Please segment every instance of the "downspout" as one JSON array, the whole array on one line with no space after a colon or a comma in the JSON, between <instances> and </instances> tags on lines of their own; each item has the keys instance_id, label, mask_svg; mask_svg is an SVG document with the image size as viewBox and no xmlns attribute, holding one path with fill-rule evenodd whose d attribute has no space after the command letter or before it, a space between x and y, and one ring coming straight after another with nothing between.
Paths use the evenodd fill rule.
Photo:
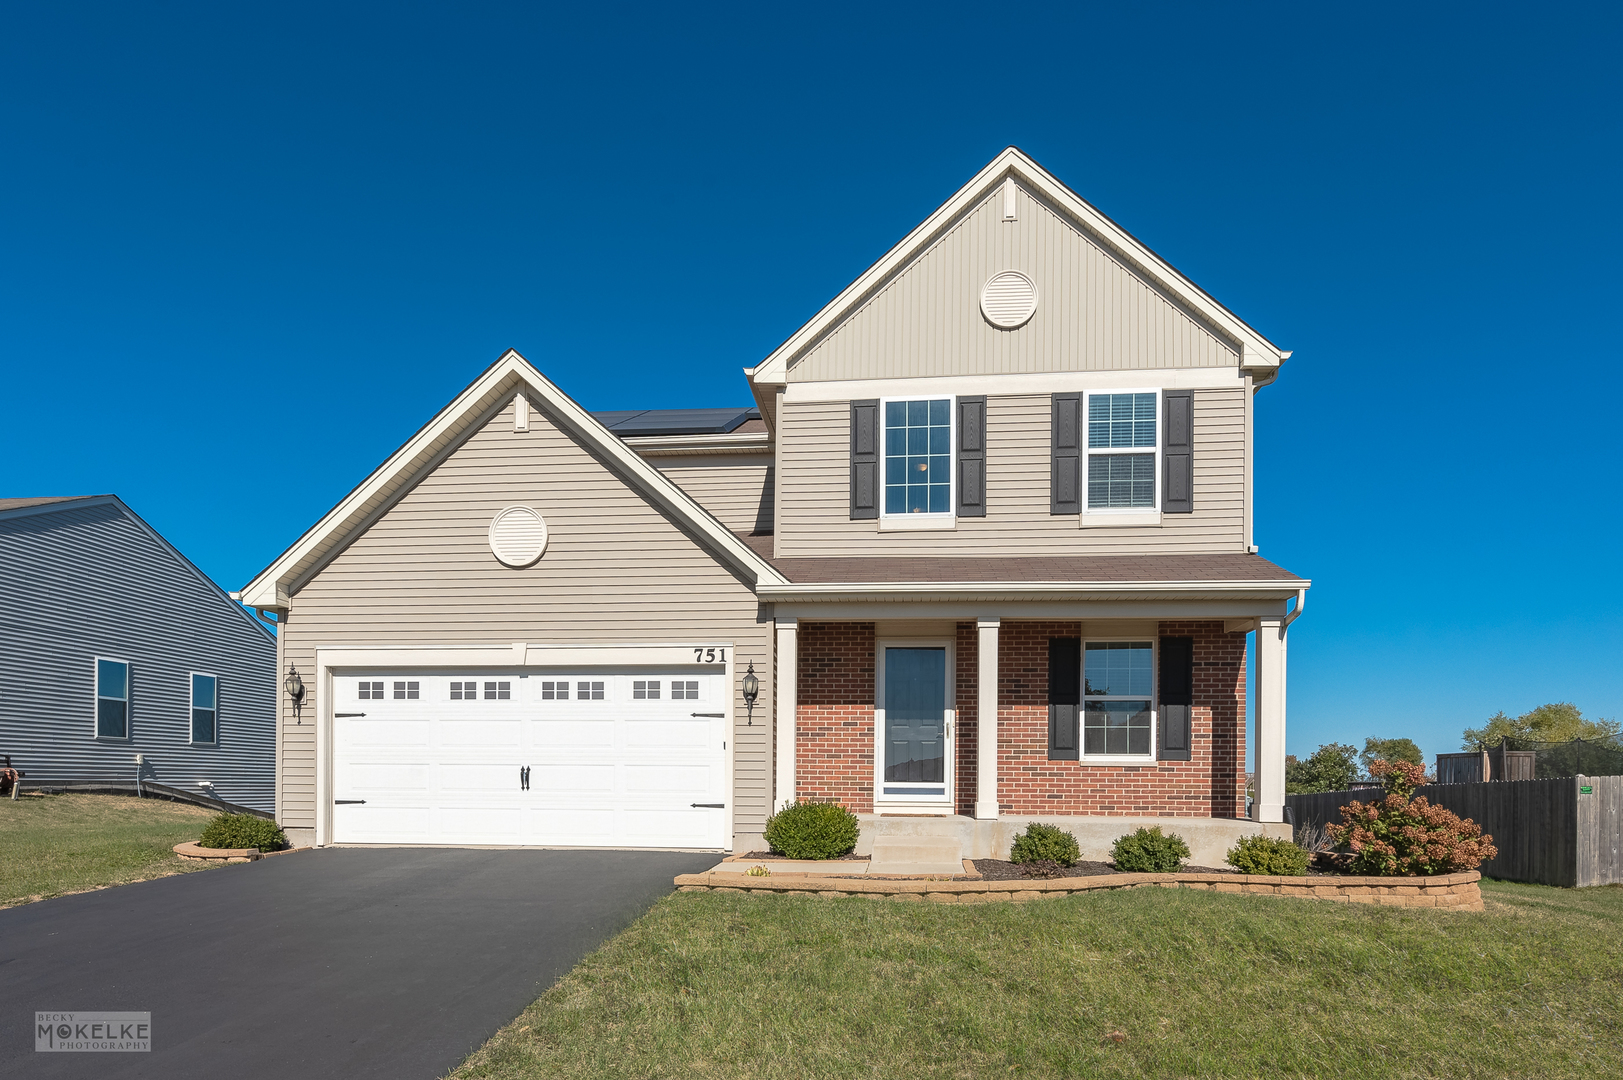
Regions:
<instances>
[{"instance_id":1,"label":"downspout","mask_svg":"<svg viewBox=\"0 0 1623 1080\"><path fill-rule=\"evenodd\" d=\"M1285 616L1281 625L1281 632L1282 636L1292 623L1301 615L1305 605L1305 596L1307 589L1297 589L1296 604L1294 609Z\"/></svg>"}]
</instances>

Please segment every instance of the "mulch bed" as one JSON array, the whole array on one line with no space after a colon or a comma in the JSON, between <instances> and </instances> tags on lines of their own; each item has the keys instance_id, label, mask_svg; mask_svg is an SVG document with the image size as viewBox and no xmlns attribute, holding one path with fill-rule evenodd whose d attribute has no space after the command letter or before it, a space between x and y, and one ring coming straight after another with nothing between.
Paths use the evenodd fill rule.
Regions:
<instances>
[{"instance_id":1,"label":"mulch bed","mask_svg":"<svg viewBox=\"0 0 1623 1080\"><path fill-rule=\"evenodd\" d=\"M764 862L789 860L787 856L767 851L757 851L748 853L731 861L760 861ZM869 861L870 856L848 853L825 861ZM791 861L805 861L803 860L790 860Z\"/></svg>"},{"instance_id":2,"label":"mulch bed","mask_svg":"<svg viewBox=\"0 0 1623 1080\"><path fill-rule=\"evenodd\" d=\"M1025 865L994 859L973 860L972 864L984 880L1026 880L1039 877L1029 872ZM1122 873L1112 863L1100 861L1080 861L1073 866L1063 868L1059 876L1068 877L1101 876ZM1180 872L1203 873L1236 873L1232 868L1212 868L1193 866L1180 867Z\"/></svg>"}]
</instances>

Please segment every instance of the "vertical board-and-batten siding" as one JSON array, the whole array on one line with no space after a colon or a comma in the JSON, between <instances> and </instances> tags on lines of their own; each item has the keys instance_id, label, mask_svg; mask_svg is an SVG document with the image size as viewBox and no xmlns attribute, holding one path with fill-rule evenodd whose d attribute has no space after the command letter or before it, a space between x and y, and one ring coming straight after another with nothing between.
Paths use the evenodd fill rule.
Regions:
<instances>
[{"instance_id":1,"label":"vertical board-and-batten siding","mask_svg":"<svg viewBox=\"0 0 1623 1080\"><path fill-rule=\"evenodd\" d=\"M144 756L142 778L199 793L198 781L211 781L218 798L268 812L273 807L274 775L275 641L268 633L114 502L0 518L0 748L32 783L55 780L133 781L136 753ZM94 657L130 662L129 740L94 739L95 701ZM190 673L209 673L219 677L218 740L214 747L190 745Z\"/></svg>"},{"instance_id":2,"label":"vertical board-and-batten siding","mask_svg":"<svg viewBox=\"0 0 1623 1080\"><path fill-rule=\"evenodd\" d=\"M283 791L279 819L287 828L315 828L315 718L322 706L312 673L317 648L473 647L511 644L669 644L730 639L736 646L735 667L740 676L753 659L758 673L770 670L769 627L751 590L599 459L554 425L542 404L532 401L529 431L515 433L510 404L472 434L291 597L283 654L313 685L299 723L282 697ZM758 834L763 828L768 794L767 745L771 722L770 689L761 694L751 727L735 679L734 831ZM488 546L488 527L495 513L513 503L531 506L543 515L550 531L547 551L536 565L518 571L497 563Z\"/></svg>"},{"instance_id":3,"label":"vertical board-and-batten siding","mask_svg":"<svg viewBox=\"0 0 1623 1080\"><path fill-rule=\"evenodd\" d=\"M1245 550L1245 398L1243 389L1197 389L1194 399L1193 513L1163 515L1160 527L1079 527L1079 516L1050 513L1051 400L1048 394L988 396L986 428L986 515L959 518L953 531L881 532L874 520L849 520L849 404L840 402L782 402L778 432L781 475L775 550L778 556L973 555L1029 556L1231 552Z\"/></svg>"},{"instance_id":4,"label":"vertical board-and-batten siding","mask_svg":"<svg viewBox=\"0 0 1623 1080\"><path fill-rule=\"evenodd\" d=\"M1164 292L1129 269L1095 238L1042 199L1018 187L1018 220L1002 221L1000 192L990 194L789 366L789 382L1153 368L1233 367L1239 361L1235 349ZM979 309L982 288L991 276L1005 270L1020 270L1035 283L1040 301L1031 320L1016 330L997 329L988 323Z\"/></svg>"},{"instance_id":5,"label":"vertical board-and-batten siding","mask_svg":"<svg viewBox=\"0 0 1623 1080\"><path fill-rule=\"evenodd\" d=\"M673 481L731 530L745 532L770 532L773 528L773 456L764 452L760 454L738 454L648 455L647 461Z\"/></svg>"}]
</instances>

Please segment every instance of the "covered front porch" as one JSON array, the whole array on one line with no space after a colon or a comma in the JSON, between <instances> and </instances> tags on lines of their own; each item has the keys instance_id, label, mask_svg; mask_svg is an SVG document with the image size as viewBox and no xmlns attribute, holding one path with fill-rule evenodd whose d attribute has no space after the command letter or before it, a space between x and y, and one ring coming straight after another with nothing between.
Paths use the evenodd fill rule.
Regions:
<instances>
[{"instance_id":1,"label":"covered front porch","mask_svg":"<svg viewBox=\"0 0 1623 1080\"><path fill-rule=\"evenodd\" d=\"M1116 836L1154 823L1177 830L1192 845L1194 864L1216 865L1241 834L1290 835L1283 823L1286 637L1305 594L1305 581L1288 582L1138 587L1044 583L1043 597L856 597L850 587L827 596L786 596L776 602L774 806L800 799L840 802L863 821L859 853L947 865L956 859L1005 858L1013 836L1034 820L1056 823L1076 834L1087 859L1104 859ZM1255 747L1247 746L1247 636L1256 633ZM1255 751L1254 799L1247 808L1248 748Z\"/></svg>"}]
</instances>

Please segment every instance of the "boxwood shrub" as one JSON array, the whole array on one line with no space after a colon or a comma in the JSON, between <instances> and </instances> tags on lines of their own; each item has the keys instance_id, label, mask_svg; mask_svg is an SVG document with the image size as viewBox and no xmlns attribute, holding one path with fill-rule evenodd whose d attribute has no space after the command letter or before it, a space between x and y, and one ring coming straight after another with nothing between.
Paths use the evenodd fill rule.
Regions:
<instances>
[{"instance_id":1,"label":"boxwood shrub","mask_svg":"<svg viewBox=\"0 0 1623 1080\"><path fill-rule=\"evenodd\" d=\"M795 859L820 860L833 858L850 852L856 844L859 832L858 821L853 813L836 803L804 802L796 801L771 816L765 825L764 838L773 852Z\"/></svg>"},{"instance_id":2,"label":"boxwood shrub","mask_svg":"<svg viewBox=\"0 0 1623 1080\"><path fill-rule=\"evenodd\" d=\"M1250 874L1284 876L1304 876L1309 864L1309 853L1293 841L1249 834L1240 838L1235 846L1226 854L1226 862L1240 872Z\"/></svg>"},{"instance_id":3,"label":"boxwood shrub","mask_svg":"<svg viewBox=\"0 0 1623 1080\"><path fill-rule=\"evenodd\" d=\"M1065 866L1074 866L1080 855L1079 844L1074 835L1054 825L1032 822L1013 842L1010 855L1010 862L1021 864L1049 861Z\"/></svg>"},{"instance_id":4,"label":"boxwood shrub","mask_svg":"<svg viewBox=\"0 0 1623 1080\"><path fill-rule=\"evenodd\" d=\"M274 822L248 814L227 814L214 817L204 829L199 844L203 848L234 849L258 848L261 852L279 850L287 845L286 836Z\"/></svg>"},{"instance_id":5,"label":"boxwood shrub","mask_svg":"<svg viewBox=\"0 0 1623 1080\"><path fill-rule=\"evenodd\" d=\"M1132 833L1119 837L1113 845L1112 860L1119 871L1135 873L1139 872L1162 873L1175 872L1190 855L1190 850L1184 840L1176 834L1164 834L1159 826L1146 828L1142 827Z\"/></svg>"}]
</instances>

